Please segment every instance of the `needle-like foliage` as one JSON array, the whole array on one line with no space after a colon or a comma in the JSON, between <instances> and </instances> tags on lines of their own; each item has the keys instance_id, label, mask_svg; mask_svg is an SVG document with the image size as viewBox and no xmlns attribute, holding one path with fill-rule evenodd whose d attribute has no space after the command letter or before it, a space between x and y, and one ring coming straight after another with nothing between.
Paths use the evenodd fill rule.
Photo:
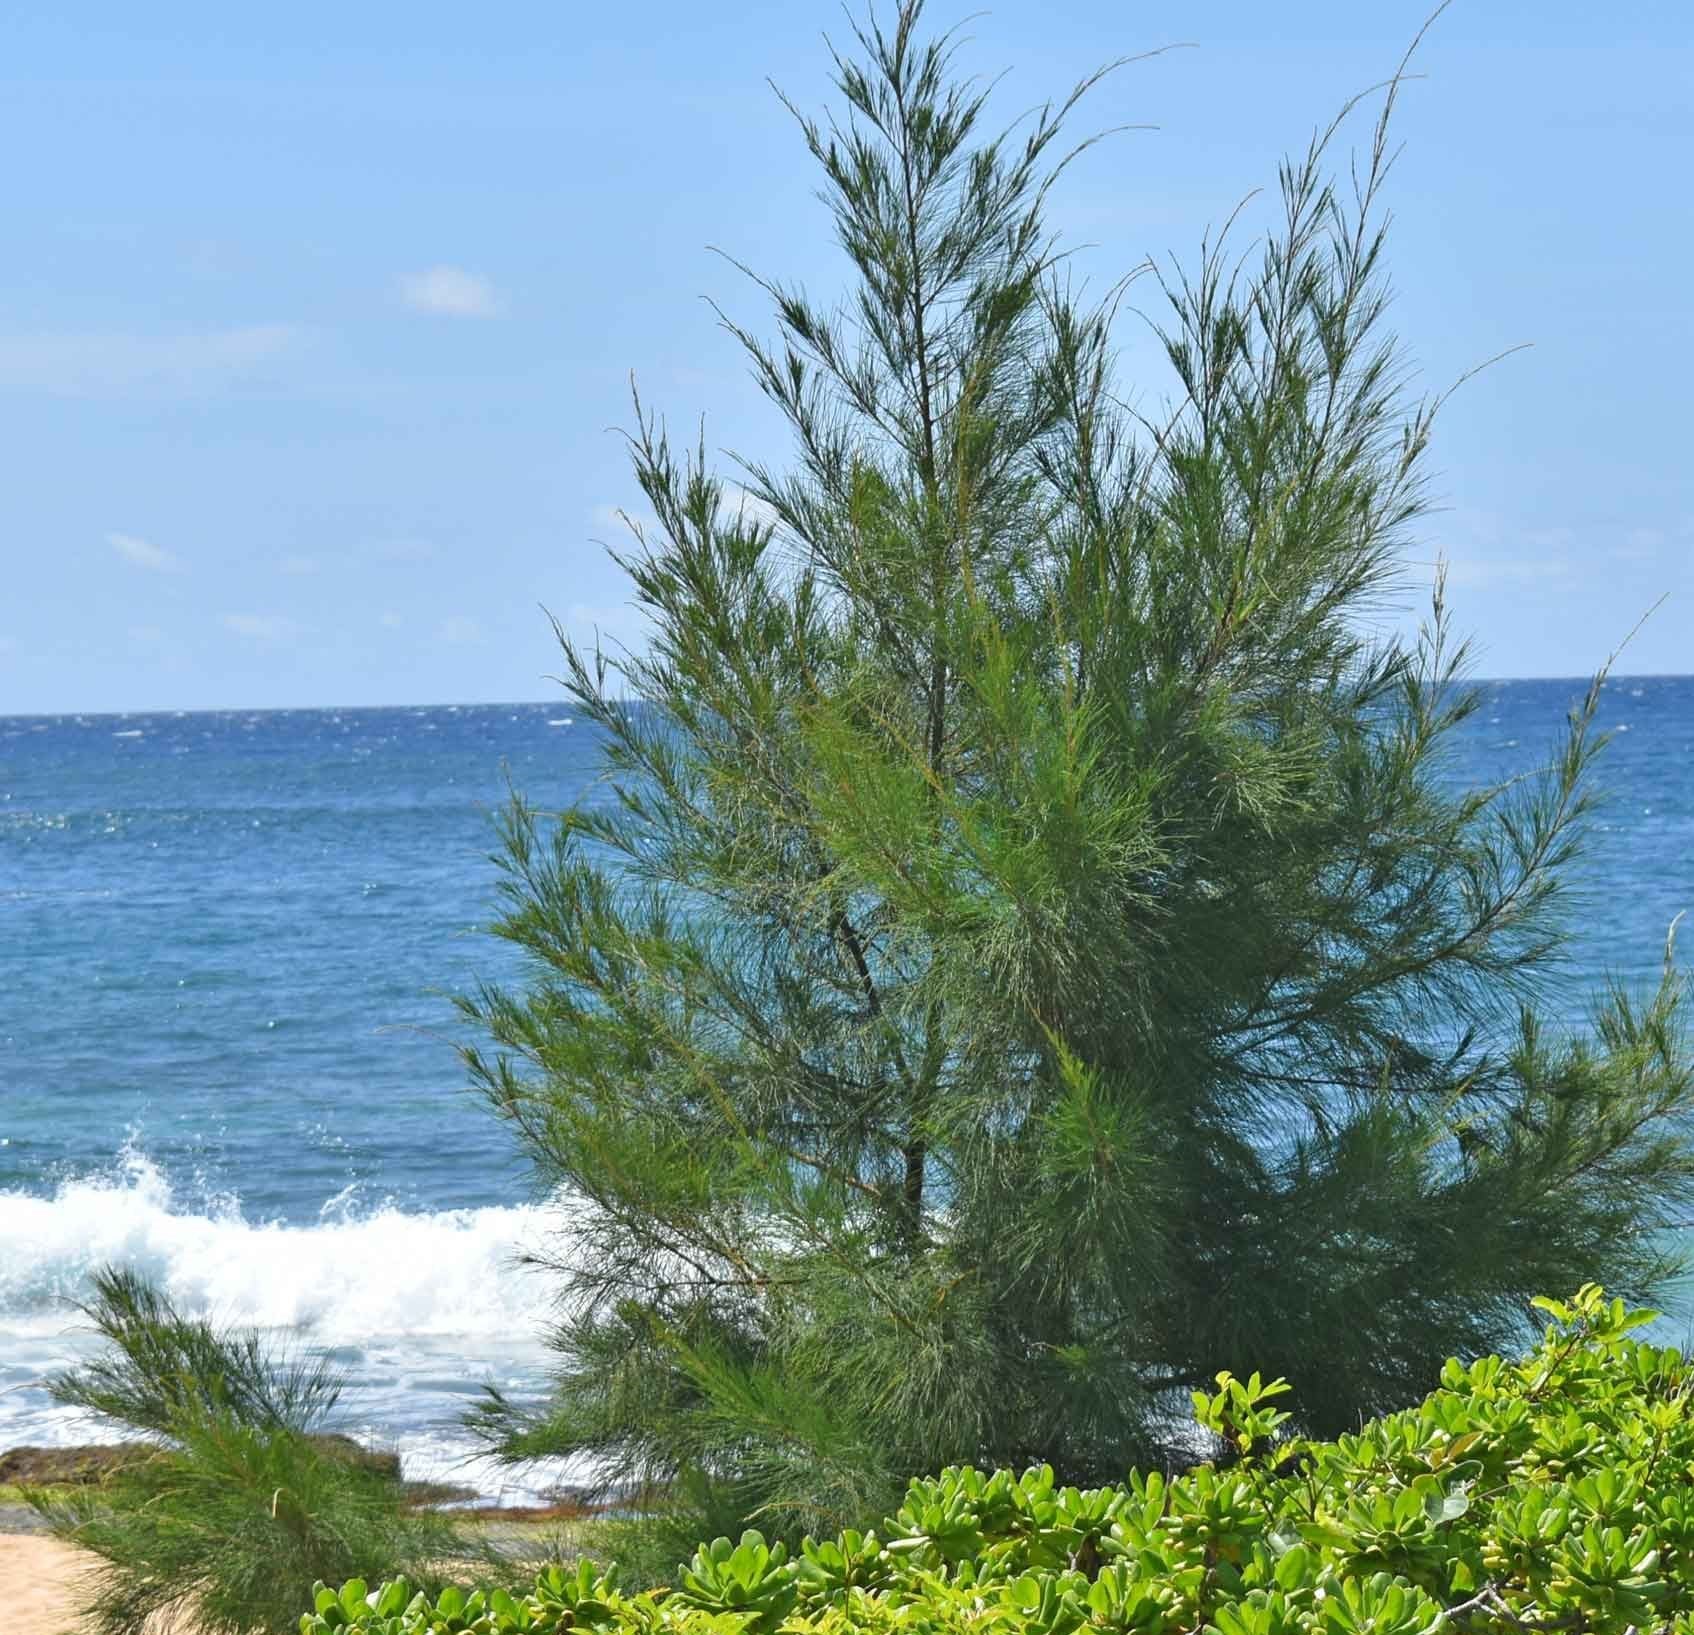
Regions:
<instances>
[{"instance_id":1,"label":"needle-like foliage","mask_svg":"<svg viewBox=\"0 0 1694 1635\"><path fill-rule=\"evenodd\" d=\"M652 518L622 558L653 640L621 658L565 645L568 691L603 735L612 800L546 818L518 800L505 829L506 937L531 957L530 985L466 1001L494 1048L467 1052L474 1078L546 1181L574 1199L560 1270L557 1392L539 1412L491 1398L484 1426L505 1454L591 1453L609 1479L694 1496L712 1524L829 1528L885 1505L908 1474L956 1462L1052 1466L1079 1482L1167 1456L1189 1392L1225 1368L1285 1375L1300 1424L1325 1435L1414 1398L1444 1359L1513 1343L1533 1291L1594 1281L1646 1295L1665 1273L1664 1238L1694 1188L1681 978L1644 997L1603 996L1592 1028L1572 1037L1544 1020L1566 938L1561 888L1583 827L1598 681L1535 781L1455 790L1443 752L1475 703L1439 597L1420 640L1372 637L1424 504L1420 473L1436 404L1406 400L1404 359L1387 331L1382 194L1397 77L1346 186L1330 181L1334 126L1281 171L1280 210L1255 260L1208 245L1190 276L1154 273L1174 386L1159 416L1131 413L1111 355L1117 298L1093 309L1072 298L1042 215L1074 96L998 137L910 0L835 63L841 113L799 122L855 283L836 310L771 280L775 340L732 327L794 435L790 465L743 464L744 501L638 408L633 463Z\"/></svg>"},{"instance_id":2,"label":"needle-like foliage","mask_svg":"<svg viewBox=\"0 0 1694 1635\"><path fill-rule=\"evenodd\" d=\"M98 1354L47 1382L56 1402L89 1411L138 1447L99 1487L35 1492L30 1499L50 1530L94 1557L95 1566L79 1580L80 1612L97 1635L193 1630L199 1635L283 1635L297 1628L300 1605L318 1578L405 1571L438 1586L451 1562L465 1567L470 1550L446 1517L408 1513L398 1477L346 1439L324 1434L324 1421L340 1394L341 1380L326 1364L279 1356L258 1335L182 1315L164 1294L134 1272L111 1268L97 1273L82 1313L105 1345Z\"/></svg>"}]
</instances>

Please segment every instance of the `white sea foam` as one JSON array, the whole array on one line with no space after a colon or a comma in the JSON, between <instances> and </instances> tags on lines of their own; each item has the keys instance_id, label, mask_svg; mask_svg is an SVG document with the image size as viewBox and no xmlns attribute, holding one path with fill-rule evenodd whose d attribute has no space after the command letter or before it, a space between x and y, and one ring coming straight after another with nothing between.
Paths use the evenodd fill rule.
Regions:
<instances>
[{"instance_id":1,"label":"white sea foam","mask_svg":"<svg viewBox=\"0 0 1694 1635\"><path fill-rule=\"evenodd\" d=\"M338 1421L356 1436L400 1451L407 1474L467 1481L487 1497L520 1502L562 1481L581 1481L587 1470L554 1462L506 1473L471 1457L475 1447L459 1423L461 1412L487 1382L521 1397L541 1389L545 1355L538 1335L548 1306L548 1283L517 1264L519 1252L565 1226L566 1211L546 1206L493 1207L424 1213L384 1206L362 1211L352 1190L330 1199L310 1226L248 1220L234 1196L189 1205L145 1153L128 1147L107 1174L65 1181L51 1197L0 1192L0 1447L113 1440L117 1429L50 1402L44 1378L87 1354L90 1343L69 1303L86 1294L92 1270L114 1264L145 1272L186 1312L278 1333L286 1349L324 1349L347 1380Z\"/></svg>"},{"instance_id":2,"label":"white sea foam","mask_svg":"<svg viewBox=\"0 0 1694 1635\"><path fill-rule=\"evenodd\" d=\"M233 1196L199 1209L181 1208L166 1177L145 1154L127 1149L109 1174L63 1182L52 1198L0 1192L0 1324L8 1328L43 1317L63 1324L64 1302L85 1292L90 1271L108 1263L134 1268L154 1279L183 1310L265 1327L309 1330L313 1340L336 1344L388 1335L526 1334L533 1331L545 1307L545 1286L516 1264L518 1253L562 1224L559 1211L541 1206L494 1207L419 1213L384 1206L357 1215L338 1205L309 1226L247 1220Z\"/></svg>"}]
</instances>

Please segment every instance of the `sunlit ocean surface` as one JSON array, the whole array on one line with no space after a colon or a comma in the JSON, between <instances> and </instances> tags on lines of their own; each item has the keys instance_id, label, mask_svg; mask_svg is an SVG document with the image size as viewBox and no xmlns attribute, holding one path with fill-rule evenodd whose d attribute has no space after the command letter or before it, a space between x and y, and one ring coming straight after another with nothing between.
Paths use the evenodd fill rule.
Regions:
<instances>
[{"instance_id":1,"label":"sunlit ocean surface","mask_svg":"<svg viewBox=\"0 0 1694 1635\"><path fill-rule=\"evenodd\" d=\"M508 950L476 929L494 913L493 818L509 779L544 807L593 795L597 755L593 731L558 704L0 719L0 1445L85 1439L90 1432L30 1384L79 1345L67 1307L92 1267L112 1260L148 1269L187 1307L295 1331L296 1345L329 1348L350 1374L347 1427L400 1449L411 1474L456 1474L516 1498L563 1473L511 1478L472 1464L456 1415L487 1379L522 1393L539 1378L547 1287L514 1263L520 1246L562 1226L556 1206L534 1194L505 1133L464 1089L449 994L516 973ZM1620 678L1606 688L1600 723L1617 733L1599 768L1606 799L1577 875L1577 950L1564 1003L1575 1016L1595 978L1654 979L1673 916L1694 908L1694 678ZM1452 776L1476 783L1544 764L1581 681L1491 682L1484 707L1465 730Z\"/></svg>"}]
</instances>

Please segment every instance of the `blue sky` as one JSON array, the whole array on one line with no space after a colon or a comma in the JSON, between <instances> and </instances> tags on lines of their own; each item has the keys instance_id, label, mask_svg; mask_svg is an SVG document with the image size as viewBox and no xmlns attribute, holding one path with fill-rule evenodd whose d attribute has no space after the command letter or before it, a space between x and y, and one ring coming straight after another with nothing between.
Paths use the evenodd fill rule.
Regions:
<instances>
[{"instance_id":1,"label":"blue sky","mask_svg":"<svg viewBox=\"0 0 1694 1635\"><path fill-rule=\"evenodd\" d=\"M758 297L707 245L825 293L841 280L805 160L764 76L813 106L826 94L821 31L841 28L834 5L532 4L159 5L9 8L0 80L0 145L10 158L0 234L0 712L539 699L556 664L543 605L578 633L630 633L621 577L604 555L615 509L635 499L615 427L628 424L631 370L649 402L722 447L775 455L780 436L700 296L760 325ZM1694 481L1690 428L1694 10L1677 0L1459 0L1432 31L1398 125L1407 148L1392 188L1397 325L1432 389L1507 346L1534 344L1465 387L1441 420L1432 460L1445 510L1426 524L1413 573L1448 555L1456 610L1490 675L1575 674L1595 666L1658 597L1670 596L1624 657L1628 672L1694 671ZM1347 95L1387 73L1422 18L1421 0L1039 0L1013 0L970 25L969 66L1009 72L999 96L1007 115L1060 90L1102 59L1179 40L1198 47L1125 70L1094 95L1083 124L1154 123L1090 153L1054 195L1052 217L1101 283L1153 252L1183 256ZM1129 331L1124 362L1136 390L1156 402L1169 385L1139 331ZM939 23L969 11L931 0Z\"/></svg>"}]
</instances>

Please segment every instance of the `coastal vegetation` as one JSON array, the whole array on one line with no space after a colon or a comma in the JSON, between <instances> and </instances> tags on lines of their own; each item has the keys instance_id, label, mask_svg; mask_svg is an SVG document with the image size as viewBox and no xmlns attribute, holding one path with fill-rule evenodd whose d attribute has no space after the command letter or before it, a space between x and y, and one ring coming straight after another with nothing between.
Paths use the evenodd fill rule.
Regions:
<instances>
[{"instance_id":1,"label":"coastal vegetation","mask_svg":"<svg viewBox=\"0 0 1694 1635\"><path fill-rule=\"evenodd\" d=\"M1176 1635L1435 1635L1435 1631L1607 1635L1694 1630L1694 1513L1686 1475L1694 1463L1694 1371L1680 1352L1631 1337L1648 1317L1587 1287L1570 1302L1538 1301L1552 1318L1540 1346L1524 1359L1449 1360L1423 1402L1323 1443L1286 1437L1286 1382L1223 1375L1195 1397L1196 1431L1214 1457L1186 1474L1141 1473L1093 1490L1061 1485L1050 1467L987 1473L964 1467L910 1482L899 1505L875 1530L804 1540L793 1554L755 1533L702 1545L665 1588L626 1594L615 1570L550 1568L528 1592L427 1595L403 1580L320 1588L300 1635L543 1635L585 1629L628 1635L816 1635L909 1630L997 1635Z\"/></svg>"},{"instance_id":2,"label":"coastal vegetation","mask_svg":"<svg viewBox=\"0 0 1694 1635\"><path fill-rule=\"evenodd\" d=\"M759 1528L790 1543L891 1512L911 1475L957 1465L1051 1468L1062 1489L1189 1461L1188 1396L1256 1368L1288 1382L1278 1404L1302 1434L1333 1437L1416 1399L1443 1363L1515 1347L1532 1294L1600 1280L1637 1298L1663 1284L1694 1184L1685 985L1669 954L1657 990L1597 994L1587 1026L1568 1026L1566 886L1588 812L1598 680L1535 779L1457 788L1446 752L1478 701L1437 587L1421 633L1402 639L1389 616L1426 503L1423 472L1440 398L1408 398L1409 364L1389 330L1384 205L1398 73L1338 185L1339 119L1287 164L1254 252L1213 237L1190 268L1151 267L1090 303L1043 219L1055 177L1079 151L1061 132L1091 82L1005 133L986 133L987 101L909 0L836 59L837 112L797 117L852 284L839 308L761 276L775 340L725 320L794 438L791 463L739 462L733 488L638 403L631 445L642 502L621 558L651 640L622 654L563 644L572 713L604 734L608 799L550 815L516 799L505 821L503 937L529 958L527 986L486 989L463 1006L489 1042L466 1053L474 1081L569 1215L546 1263L558 1277L555 1389L540 1406L490 1394L476 1421L501 1457L588 1456L610 1488L665 1496L680 1540ZM1403 1576L1392 1616L1335 1597L1323 1616L1410 1628L1463 1586L1419 1576L1424 1527L1446 1562L1416 1418L1375 1488L1369 1449L1323 1455L1336 1482L1356 1467L1379 1548L1323 1559ZM1152 310L1165 379L1122 380L1113 353L1133 296ZM1295 1615L1265 1577L1239 1631L1269 1634ZM1615 1489L1568 1510L1612 1559ZM1204 1549L1162 1565L1200 1595L1223 1559ZM1194 1477L1199 1497L1269 1476ZM923 1504L976 1503L956 1476Z\"/></svg>"},{"instance_id":3,"label":"coastal vegetation","mask_svg":"<svg viewBox=\"0 0 1694 1635\"><path fill-rule=\"evenodd\" d=\"M629 578L652 639L621 655L563 644L575 716L601 733L610 798L547 814L516 796L504 820L502 936L528 957L528 982L467 997L468 1071L567 1223L539 1257L557 1278L556 1377L540 1402L489 1391L470 1419L498 1459L584 1458L620 1511L585 1524L617 1563L556 1562L525 1591L474 1526L413 1502L396 1466L328 1432L342 1385L331 1366L277 1355L262 1337L186 1316L135 1273L102 1272L84 1312L106 1348L50 1387L135 1443L94 1481L29 1492L50 1529L98 1558L84 1609L97 1635L179 1624L205 1634L490 1635L589 1629L620 1635L833 1635L900 1630L1137 1635L1694 1635L1694 1369L1627 1305L1665 1284L1694 1190L1694 1071L1673 944L1656 989L1600 992L1583 1027L1566 1020L1567 885L1589 809L1598 678L1534 780L1459 788L1445 754L1478 702L1440 588L1414 638L1388 618L1426 502L1423 468L1441 398L1409 399L1407 360L1389 331L1384 204L1403 69L1383 89L1345 186L1333 178L1352 105L1281 170L1276 204L1251 255L1209 238L1193 267L1147 266L1091 301L1044 220L1055 181L1083 150L1064 126L1100 76L996 136L987 101L909 0L836 59L837 113L798 117L853 284L837 309L763 277L777 338L725 321L793 435L792 463L739 462L732 487L637 401ZM1128 383L1114 358L1133 294L1151 309L1168 376Z\"/></svg>"},{"instance_id":4,"label":"coastal vegetation","mask_svg":"<svg viewBox=\"0 0 1694 1635\"><path fill-rule=\"evenodd\" d=\"M447 1517L408 1505L395 1458L372 1454L322 1429L340 1394L340 1381L329 1366L278 1357L253 1333L229 1331L177 1312L163 1295L131 1271L109 1270L98 1275L83 1313L105 1345L95 1357L49 1382L55 1401L86 1410L132 1440L133 1450L92 1483L25 1488L25 1495L55 1535L92 1553L98 1563L83 1588L88 1626L104 1635L129 1635L162 1619L212 1635L295 1627L303 1590L316 1580L375 1570L406 1572L422 1583L445 1584L450 1564L477 1554Z\"/></svg>"}]
</instances>

